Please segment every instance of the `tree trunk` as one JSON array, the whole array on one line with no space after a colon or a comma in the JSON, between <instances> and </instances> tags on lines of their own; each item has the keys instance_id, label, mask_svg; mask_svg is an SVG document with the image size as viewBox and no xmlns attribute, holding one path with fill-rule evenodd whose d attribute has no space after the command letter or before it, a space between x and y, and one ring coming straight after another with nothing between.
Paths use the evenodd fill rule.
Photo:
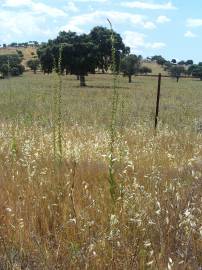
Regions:
<instances>
[{"instance_id":1,"label":"tree trunk","mask_svg":"<svg viewBox=\"0 0 202 270\"><path fill-rule=\"evenodd\" d=\"M179 82L179 78L181 77L177 76L176 79L177 77L177 82Z\"/></svg>"},{"instance_id":2,"label":"tree trunk","mask_svg":"<svg viewBox=\"0 0 202 270\"><path fill-rule=\"evenodd\" d=\"M80 80L80 76L78 74L77 76L77 80Z\"/></svg>"},{"instance_id":3,"label":"tree trunk","mask_svg":"<svg viewBox=\"0 0 202 270\"><path fill-rule=\"evenodd\" d=\"M85 76L84 75L80 75L80 85L81 87L85 87L86 85L85 80Z\"/></svg>"},{"instance_id":4,"label":"tree trunk","mask_svg":"<svg viewBox=\"0 0 202 270\"><path fill-rule=\"evenodd\" d=\"M129 80L129 83L133 82L132 81L132 76L130 75L128 76Z\"/></svg>"}]
</instances>

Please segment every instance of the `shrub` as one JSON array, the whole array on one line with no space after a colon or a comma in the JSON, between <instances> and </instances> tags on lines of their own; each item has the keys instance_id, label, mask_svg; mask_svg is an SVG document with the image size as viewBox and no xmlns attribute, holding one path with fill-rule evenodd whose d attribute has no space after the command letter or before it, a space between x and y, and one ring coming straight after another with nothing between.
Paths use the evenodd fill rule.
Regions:
<instances>
[{"instance_id":1,"label":"shrub","mask_svg":"<svg viewBox=\"0 0 202 270\"><path fill-rule=\"evenodd\" d=\"M139 70L140 75L141 74L145 74L152 73L152 69L148 67L144 66L142 66Z\"/></svg>"},{"instance_id":2,"label":"shrub","mask_svg":"<svg viewBox=\"0 0 202 270\"><path fill-rule=\"evenodd\" d=\"M12 67L10 70L10 75L13 76L19 76L20 75L20 71L18 67Z\"/></svg>"},{"instance_id":3,"label":"shrub","mask_svg":"<svg viewBox=\"0 0 202 270\"><path fill-rule=\"evenodd\" d=\"M8 76L9 68L8 69L8 64L4 64L0 66L0 72L1 72L3 76Z\"/></svg>"}]
</instances>

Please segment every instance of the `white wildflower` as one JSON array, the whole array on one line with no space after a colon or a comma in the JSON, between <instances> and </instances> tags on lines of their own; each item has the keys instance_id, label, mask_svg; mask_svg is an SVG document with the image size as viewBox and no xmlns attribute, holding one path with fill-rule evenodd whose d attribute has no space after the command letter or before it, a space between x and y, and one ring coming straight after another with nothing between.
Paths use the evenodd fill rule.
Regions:
<instances>
[{"instance_id":1,"label":"white wildflower","mask_svg":"<svg viewBox=\"0 0 202 270\"><path fill-rule=\"evenodd\" d=\"M115 216L117 215L112 214L110 217L110 225L113 226L119 223L119 221L117 217Z\"/></svg>"}]
</instances>

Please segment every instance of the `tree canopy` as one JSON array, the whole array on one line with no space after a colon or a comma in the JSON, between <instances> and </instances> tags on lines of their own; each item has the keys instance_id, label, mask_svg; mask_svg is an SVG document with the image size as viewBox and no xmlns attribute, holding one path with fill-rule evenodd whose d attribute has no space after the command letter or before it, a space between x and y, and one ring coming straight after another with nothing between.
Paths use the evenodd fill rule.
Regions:
<instances>
[{"instance_id":1,"label":"tree canopy","mask_svg":"<svg viewBox=\"0 0 202 270\"><path fill-rule=\"evenodd\" d=\"M166 63L166 59L164 58L160 55L156 55L151 58L152 61L156 61L158 63L156 64L163 65Z\"/></svg>"},{"instance_id":2,"label":"tree canopy","mask_svg":"<svg viewBox=\"0 0 202 270\"><path fill-rule=\"evenodd\" d=\"M179 65L174 65L176 66L171 66L168 71L171 76L176 78L177 79L177 83L178 82L181 75L186 73L186 71L184 67Z\"/></svg>"},{"instance_id":3,"label":"tree canopy","mask_svg":"<svg viewBox=\"0 0 202 270\"><path fill-rule=\"evenodd\" d=\"M89 73L95 73L95 69L100 69L104 72L108 70L112 63L112 46L111 37L112 33L109 29L102 27L96 27L92 29L89 35L83 34L79 35L74 32L68 31L70 32L60 32L58 36L54 39L47 42L41 45L37 52L41 63L42 70L46 73L51 73L55 69L58 73L58 67L60 66L61 71L66 73L74 74L80 77L81 86L85 86L85 76ZM114 39L114 43L116 59L116 63L117 71L120 63L121 56L125 55L129 52L129 48L125 46L120 35L113 31ZM59 52L62 47L61 60L59 64Z\"/></svg>"},{"instance_id":4,"label":"tree canopy","mask_svg":"<svg viewBox=\"0 0 202 270\"><path fill-rule=\"evenodd\" d=\"M140 66L140 64L141 56L137 56L133 54L131 54L129 55L124 57L121 61L120 69L123 74L129 78L129 83L133 82L132 81L132 75L134 75L138 73Z\"/></svg>"},{"instance_id":5,"label":"tree canopy","mask_svg":"<svg viewBox=\"0 0 202 270\"><path fill-rule=\"evenodd\" d=\"M90 33L90 38L95 45L97 46L96 63L98 69L102 70L103 73L107 71L111 64L112 60L112 47L111 36L113 33L114 41L114 47L116 51L116 58L117 66L119 66L120 58L121 55L125 55L130 53L130 48L125 46L121 37L120 34L117 33L108 29L104 27L97 26L92 29Z\"/></svg>"},{"instance_id":6,"label":"tree canopy","mask_svg":"<svg viewBox=\"0 0 202 270\"><path fill-rule=\"evenodd\" d=\"M10 75L13 76L17 76L21 75L24 71L24 66L21 65L22 59L18 54L10 54L6 55L0 55L0 72L4 78L5 77Z\"/></svg>"},{"instance_id":7,"label":"tree canopy","mask_svg":"<svg viewBox=\"0 0 202 270\"><path fill-rule=\"evenodd\" d=\"M27 61L27 66L36 74L37 69L39 68L40 62L38 59L31 59Z\"/></svg>"},{"instance_id":8,"label":"tree canopy","mask_svg":"<svg viewBox=\"0 0 202 270\"><path fill-rule=\"evenodd\" d=\"M201 81L202 79L202 65L201 67L200 62L197 66L196 64L189 67L187 72L188 72L189 75L191 75L196 78L200 78Z\"/></svg>"}]
</instances>

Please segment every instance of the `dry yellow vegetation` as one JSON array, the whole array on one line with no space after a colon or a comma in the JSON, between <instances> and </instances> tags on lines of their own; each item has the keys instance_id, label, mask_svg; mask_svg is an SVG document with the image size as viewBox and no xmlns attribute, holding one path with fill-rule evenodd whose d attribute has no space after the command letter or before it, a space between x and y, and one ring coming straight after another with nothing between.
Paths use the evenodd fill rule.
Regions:
<instances>
[{"instance_id":1,"label":"dry yellow vegetation","mask_svg":"<svg viewBox=\"0 0 202 270\"><path fill-rule=\"evenodd\" d=\"M15 48L11 47L6 47L8 48L0 48L0 55L9 54L16 54L17 52L17 50L22 51L23 55L23 59L22 64L26 66L26 62L30 59L33 58L32 52L33 53L36 55L37 55L36 52L36 48L32 47L26 47L28 48L22 47Z\"/></svg>"},{"instance_id":2,"label":"dry yellow vegetation","mask_svg":"<svg viewBox=\"0 0 202 270\"><path fill-rule=\"evenodd\" d=\"M155 75L159 74L160 73L163 75L167 75L169 74L165 71L164 71L163 67L154 62L143 62L142 65L147 67L151 69L152 69L152 74Z\"/></svg>"},{"instance_id":3,"label":"dry yellow vegetation","mask_svg":"<svg viewBox=\"0 0 202 270\"><path fill-rule=\"evenodd\" d=\"M53 107L58 104L54 94L59 82L56 75L33 74L28 72L21 77L0 81L0 127L0 243L0 269L35 269L39 270L50 269L90 269L165 270L198 270L202 265L202 135L199 125L201 120L201 81L188 79L177 82L168 78L163 80L160 113L160 124L156 133L153 128L157 82L155 78L135 78L134 83L128 85L127 78L118 77L118 108L116 112L115 135L113 154L113 174L116 185L114 202L110 194L109 171L111 155L111 130L110 126L112 97L112 84L110 75L90 75L87 79L88 87L82 89L78 87L79 83L74 76L63 76L62 80L61 119L54 118L56 122L62 120L62 155L59 161L55 155L55 143L58 139L53 120Z\"/></svg>"}]
</instances>

